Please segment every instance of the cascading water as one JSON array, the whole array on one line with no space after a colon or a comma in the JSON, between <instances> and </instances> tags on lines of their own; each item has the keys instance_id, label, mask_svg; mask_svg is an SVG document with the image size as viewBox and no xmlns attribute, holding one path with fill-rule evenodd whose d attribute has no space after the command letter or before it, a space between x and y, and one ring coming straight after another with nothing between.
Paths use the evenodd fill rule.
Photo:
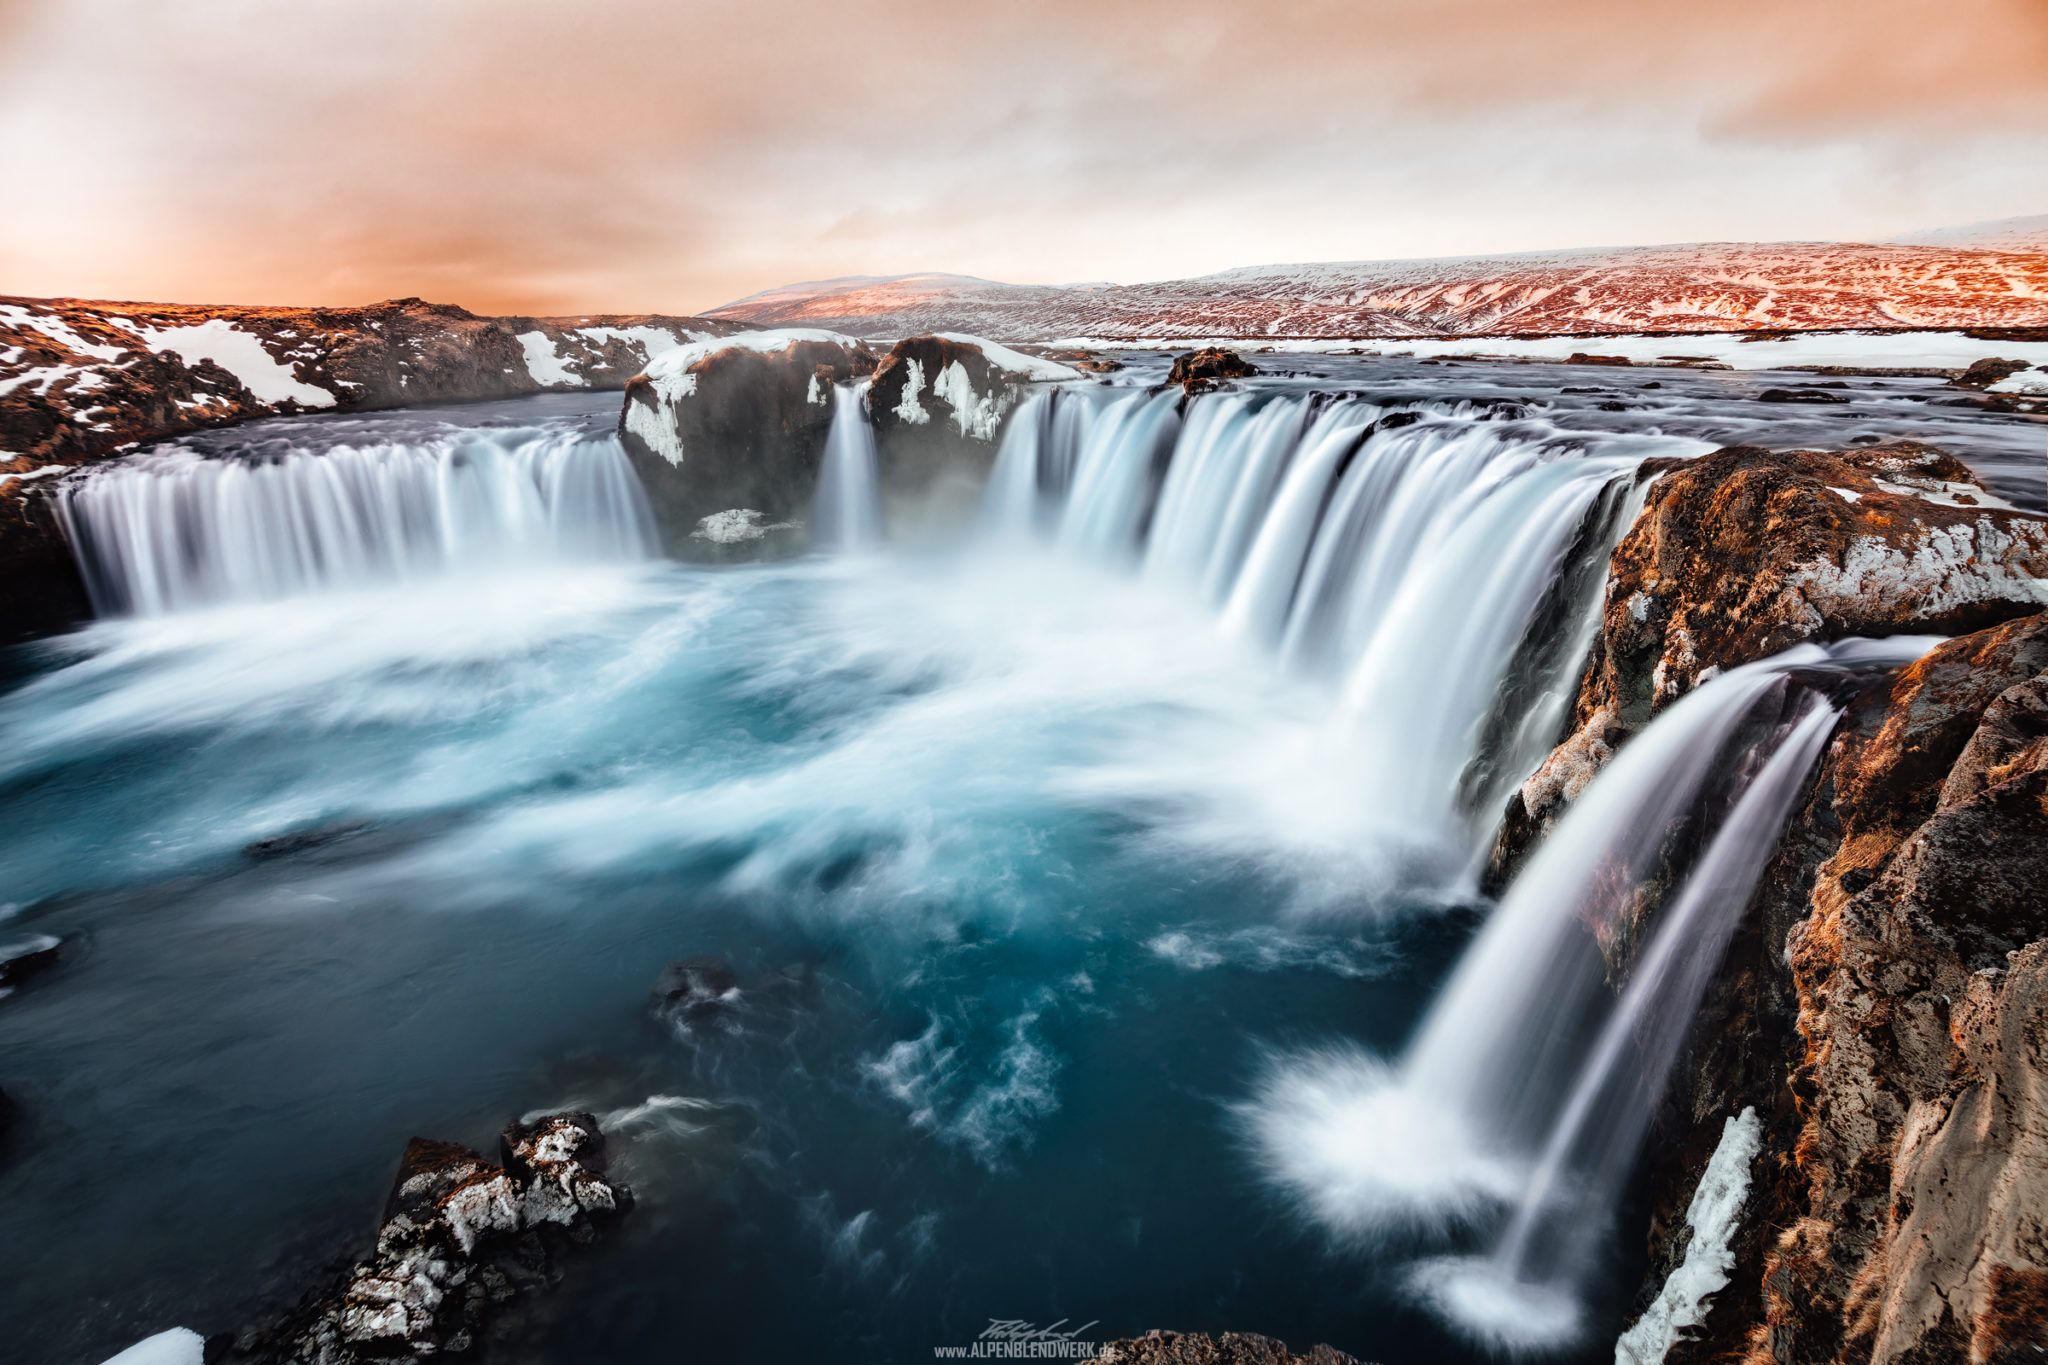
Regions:
<instances>
[{"instance_id":1,"label":"cascading water","mask_svg":"<svg viewBox=\"0 0 2048 1365\"><path fill-rule=\"evenodd\" d=\"M1343 701L1335 742L1358 768L1376 775L1360 797L1380 829L1383 848L1417 881L1468 882L1507 793L1549 747L1597 615L1600 565L1641 499L1632 475L1646 454L1696 454L1700 443L1666 438L1587 438L1507 410L1456 403L1390 408L1358 398L1320 394L1212 394L1186 401L1169 391L1101 396L1066 391L1034 397L1014 418L991 479L983 520L1014 535L1035 530L1112 562L1140 557L1145 578L1189 592L1218 612L1225 632L1274 651L1297 672L1328 680Z\"/></svg>"},{"instance_id":2,"label":"cascading water","mask_svg":"<svg viewBox=\"0 0 2048 1365\"><path fill-rule=\"evenodd\" d=\"M58 510L99 614L151 616L226 602L276 599L319 589L359 587L543 557L597 561L647 558L657 549L654 528L640 485L615 437L560 427L434 431L409 442L288 448L253 456L209 458L179 446L147 453L59 488Z\"/></svg>"},{"instance_id":3,"label":"cascading water","mask_svg":"<svg viewBox=\"0 0 2048 1365\"><path fill-rule=\"evenodd\" d=\"M833 414L813 501L812 542L818 548L845 553L871 549L882 543L882 532L877 449L867 410L866 384L835 386L833 397Z\"/></svg>"},{"instance_id":4,"label":"cascading water","mask_svg":"<svg viewBox=\"0 0 2048 1365\"><path fill-rule=\"evenodd\" d=\"M1801 647L1714 678L1670 708L1611 761L1532 857L1442 990L1397 1069L1342 1051L1298 1056L1276 1064L1252 1123L1270 1175L1338 1234L1364 1238L1412 1232L1454 1241L1461 1231L1492 1239L1490 1251L1424 1262L1413 1284L1455 1326L1498 1347L1551 1349L1582 1331L1581 1287L1612 1233L1612 1217L1693 1014L1839 710L1793 680L1856 675L1909 662L1934 642L1913 637ZM1716 781L1731 772L1750 775L1637 957L1618 1002L1606 986L1608 945L1687 831ZM1761 717L1789 713L1732 764L1728 752Z\"/></svg>"}]
</instances>

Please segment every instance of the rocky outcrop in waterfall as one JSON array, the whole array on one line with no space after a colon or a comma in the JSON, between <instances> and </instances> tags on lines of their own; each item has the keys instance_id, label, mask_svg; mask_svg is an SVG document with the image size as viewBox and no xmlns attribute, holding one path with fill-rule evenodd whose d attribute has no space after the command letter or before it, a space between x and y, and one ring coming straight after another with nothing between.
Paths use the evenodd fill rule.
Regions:
<instances>
[{"instance_id":1,"label":"rocky outcrop in waterfall","mask_svg":"<svg viewBox=\"0 0 2048 1365\"><path fill-rule=\"evenodd\" d=\"M805 543L800 534L777 542L767 532L802 530L833 418L833 387L867 380L866 412L875 432L884 491L907 496L927 492L954 470L977 476L964 484L971 496L993 455L1001 425L1028 384L1081 379L1080 372L972 337L940 335L906 338L882 354L853 338L822 330L763 331L690 346L663 355L628 384L619 430L650 499L667 550L683 558L730 557L733 546L745 543L766 551Z\"/></svg>"},{"instance_id":2,"label":"rocky outcrop in waterfall","mask_svg":"<svg viewBox=\"0 0 2048 1365\"><path fill-rule=\"evenodd\" d=\"M1686 462L1651 462L1644 474L1656 477L1642 512L1611 558L1601 631L1578 690L1569 734L1511 802L1492 866L1500 881L1620 745L1704 677L1814 639L1971 631L2048 606L2048 520L2009 508L1988 493L1959 461L1928 446L1899 444L1847 450L1778 452L1735 446Z\"/></svg>"},{"instance_id":3,"label":"rocky outcrop in waterfall","mask_svg":"<svg viewBox=\"0 0 2048 1365\"><path fill-rule=\"evenodd\" d=\"M681 558L706 558L708 546L726 552L749 543L776 549L771 532L799 528L811 497L833 411L833 388L873 373L880 357L855 339L817 330L750 333L724 342L701 342L666 353L627 384L618 431L649 499L665 550ZM804 543L799 535L786 541L793 548Z\"/></svg>"},{"instance_id":4,"label":"rocky outcrop in waterfall","mask_svg":"<svg viewBox=\"0 0 2048 1365\"><path fill-rule=\"evenodd\" d=\"M559 1113L512 1124L502 1134L498 1163L457 1144L414 1138L405 1150L373 1252L355 1263L329 1290L311 1296L277 1322L209 1342L207 1360L287 1365L369 1365L467 1353L504 1332L519 1303L559 1279L562 1252L593 1240L606 1222L633 1207L627 1188L605 1178L605 1136L588 1113Z\"/></svg>"},{"instance_id":5,"label":"rocky outcrop in waterfall","mask_svg":"<svg viewBox=\"0 0 2048 1365\"><path fill-rule=\"evenodd\" d=\"M1235 351L1210 346L1176 357L1169 372L1168 382L1181 384L1186 392L1191 395L1211 390L1219 380L1250 377L1259 371Z\"/></svg>"}]
</instances>

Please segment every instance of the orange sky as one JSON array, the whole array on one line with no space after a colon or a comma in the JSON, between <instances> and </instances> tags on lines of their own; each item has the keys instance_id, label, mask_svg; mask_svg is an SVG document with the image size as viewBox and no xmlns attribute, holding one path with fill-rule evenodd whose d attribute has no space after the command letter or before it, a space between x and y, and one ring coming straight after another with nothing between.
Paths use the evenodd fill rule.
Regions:
<instances>
[{"instance_id":1,"label":"orange sky","mask_svg":"<svg viewBox=\"0 0 2048 1365\"><path fill-rule=\"evenodd\" d=\"M2048 210L2048 0L1345 0L1228 4L1194 0L871 0L855 5L766 0L0 0L0 292L208 302L349 303L414 293L487 311L693 311L792 279L939 269L1022 282L1161 279L1247 264L1717 239L1857 238Z\"/></svg>"}]
</instances>

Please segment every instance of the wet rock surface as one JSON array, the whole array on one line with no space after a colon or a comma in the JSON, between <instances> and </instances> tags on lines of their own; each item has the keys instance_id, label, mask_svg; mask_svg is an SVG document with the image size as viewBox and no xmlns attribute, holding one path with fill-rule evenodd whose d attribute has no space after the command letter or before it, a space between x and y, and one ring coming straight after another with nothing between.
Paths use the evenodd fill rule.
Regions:
<instances>
[{"instance_id":1,"label":"wet rock surface","mask_svg":"<svg viewBox=\"0 0 2048 1365\"><path fill-rule=\"evenodd\" d=\"M497 1162L458 1144L415 1138L408 1144L384 1211L375 1250L275 1322L209 1340L208 1361L352 1365L452 1356L465 1359L512 1331L535 1297L559 1281L561 1257L594 1240L609 1221L632 1208L631 1191L605 1178L605 1138L591 1114L558 1112L506 1127Z\"/></svg>"},{"instance_id":2,"label":"wet rock surface","mask_svg":"<svg viewBox=\"0 0 2048 1365\"><path fill-rule=\"evenodd\" d=\"M1226 1332L1214 1337L1203 1334L1153 1330L1140 1337L1106 1343L1097 1359L1117 1365L1359 1365L1353 1356L1321 1343L1300 1354L1291 1352L1284 1342L1255 1334Z\"/></svg>"},{"instance_id":3,"label":"wet rock surface","mask_svg":"<svg viewBox=\"0 0 2048 1365\"><path fill-rule=\"evenodd\" d=\"M1769 1115L1752 1210L1736 1243L1737 1267L1697 1340L1676 1347L1670 1361L1898 1362L2032 1359L2048 1332L2048 1094L2048 757L2041 719L2048 710L2048 617L2032 616L1951 640L1852 704L1803 810L1795 817L1696 1027L1688 1071L1663 1120L1672 1138L1650 1161L1659 1212L1650 1236L1659 1274L1681 1256L1672 1210L1703 1162L1710 1116L1745 1103Z\"/></svg>"},{"instance_id":4,"label":"wet rock surface","mask_svg":"<svg viewBox=\"0 0 2048 1365\"><path fill-rule=\"evenodd\" d=\"M1737 446L1657 468L1643 510L1611 558L1600 635L1581 681L1567 737L1511 801L1491 874L1498 884L1619 746L1710 673L1766 657L1804 641L1902 634L1959 634L2041 610L2048 602L2048 519L2001 507L1952 456L1922 445L1901 443L1843 450L1777 453Z\"/></svg>"},{"instance_id":5,"label":"wet rock surface","mask_svg":"<svg viewBox=\"0 0 2048 1365\"><path fill-rule=\"evenodd\" d=\"M1259 371L1235 351L1211 346L1176 357L1169 373L1168 382L1181 385L1190 395L1209 391L1220 380L1251 377Z\"/></svg>"},{"instance_id":6,"label":"wet rock surface","mask_svg":"<svg viewBox=\"0 0 2048 1365\"><path fill-rule=\"evenodd\" d=\"M880 359L861 342L825 333L767 334L733 346L703 343L666 354L628 383L618 431L648 496L665 549L677 558L729 558L741 540L717 538L705 521L721 514L751 512L764 524L804 524L831 420L833 387L873 373Z\"/></svg>"}]
</instances>

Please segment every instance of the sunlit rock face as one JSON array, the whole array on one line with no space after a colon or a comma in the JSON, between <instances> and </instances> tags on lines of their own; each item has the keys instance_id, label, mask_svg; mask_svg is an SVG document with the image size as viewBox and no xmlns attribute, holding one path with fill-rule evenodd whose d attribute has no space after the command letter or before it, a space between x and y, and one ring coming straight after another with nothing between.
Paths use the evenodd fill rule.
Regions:
<instances>
[{"instance_id":1,"label":"sunlit rock face","mask_svg":"<svg viewBox=\"0 0 2048 1365\"><path fill-rule=\"evenodd\" d=\"M1662 469L1637 520L1612 556L1601 632L1578 691L1570 733L1512 801L1493 865L1500 880L1621 744L1704 678L1806 641L1901 634L1951 634L1973 630L2048 607L2048 520L2008 508L1979 485L1958 461L1927 446L1901 444L1860 449L1779 453L1738 446Z\"/></svg>"},{"instance_id":2,"label":"sunlit rock face","mask_svg":"<svg viewBox=\"0 0 2048 1365\"><path fill-rule=\"evenodd\" d=\"M43 491L68 470L151 441L262 417L521 396L542 391L619 388L663 351L740 330L737 323L643 315L572 318L480 317L458 307L404 299L355 308L218 307L0 298L0 643L61 630L91 615L82 584Z\"/></svg>"},{"instance_id":3,"label":"sunlit rock face","mask_svg":"<svg viewBox=\"0 0 2048 1365\"><path fill-rule=\"evenodd\" d=\"M98 303L75 300L0 299L0 474L19 472L20 462L72 464L127 444L252 418L314 411L386 408L406 404L511 397L553 389L618 388L665 350L741 330L733 323L642 315L575 318L481 317L457 307L411 298L352 308L229 307Z\"/></svg>"},{"instance_id":4,"label":"sunlit rock face","mask_svg":"<svg viewBox=\"0 0 2048 1365\"><path fill-rule=\"evenodd\" d=\"M2048 1262L2040 1237L2048 1212L2048 1042L2040 1029L2048 990L2048 616L2033 615L1953 639L1855 701L1790 829L1696 1026L1688 1077L1676 1088L1665 1119L1682 1138L1653 1158L1652 1262L1667 1267L1683 1257L1674 1211L1707 1159L1706 1114L1749 1103L1768 1116L1752 1211L1735 1246L1736 1266L1699 1339L1673 1348L1671 1363L1733 1358L1812 1361L2024 1360L2048 1334Z\"/></svg>"}]
</instances>

